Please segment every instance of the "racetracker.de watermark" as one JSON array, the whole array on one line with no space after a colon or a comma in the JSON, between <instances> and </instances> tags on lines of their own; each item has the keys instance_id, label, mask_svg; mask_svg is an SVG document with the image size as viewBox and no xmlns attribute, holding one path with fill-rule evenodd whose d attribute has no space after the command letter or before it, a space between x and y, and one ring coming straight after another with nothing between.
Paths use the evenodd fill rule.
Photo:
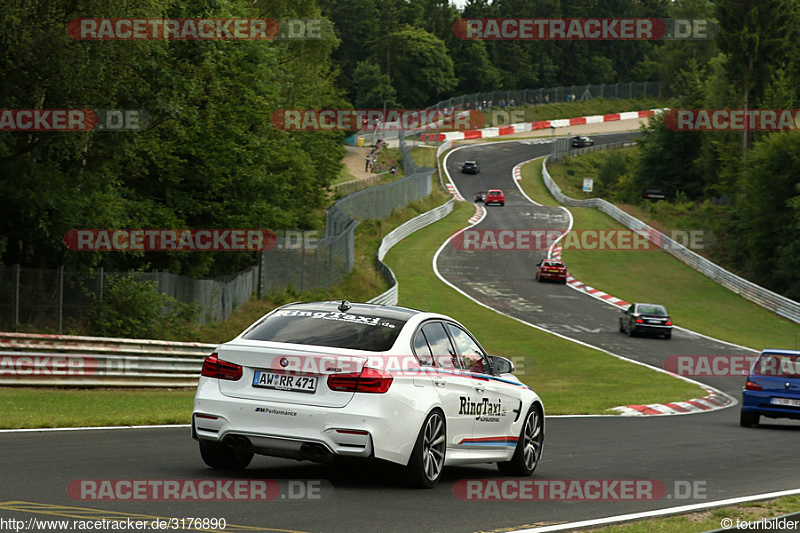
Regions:
<instances>
[{"instance_id":1,"label":"racetracker.de watermark","mask_svg":"<svg viewBox=\"0 0 800 533\"><path fill-rule=\"evenodd\" d=\"M664 369L678 375L688 377L700 377L721 376L725 377L746 375L758 356L754 355L671 355L664 361ZM775 371L781 370L776 366Z\"/></svg>"},{"instance_id":2,"label":"racetracker.de watermark","mask_svg":"<svg viewBox=\"0 0 800 533\"><path fill-rule=\"evenodd\" d=\"M453 31L456 37L466 40L645 40L667 40L710 39L718 33L717 24L707 19L610 18L477 18L473 19L463 18L455 21L453 25Z\"/></svg>"},{"instance_id":3,"label":"racetracker.de watermark","mask_svg":"<svg viewBox=\"0 0 800 533\"><path fill-rule=\"evenodd\" d=\"M354 131L358 130L397 131L415 130L420 128L444 130L467 130L479 128L484 124L483 114L476 111L444 111L432 109L280 109L274 112L270 120L274 128L286 131Z\"/></svg>"},{"instance_id":4,"label":"racetracker.de watermark","mask_svg":"<svg viewBox=\"0 0 800 533\"><path fill-rule=\"evenodd\" d=\"M259 229L73 229L66 233L63 240L68 249L75 251L256 251L273 249L277 240L274 231Z\"/></svg>"},{"instance_id":5,"label":"racetracker.de watermark","mask_svg":"<svg viewBox=\"0 0 800 533\"><path fill-rule=\"evenodd\" d=\"M67 34L75 40L320 40L332 34L332 25L325 19L291 19L211 18L178 18L172 19L150 18L79 18L70 20L67 26Z\"/></svg>"},{"instance_id":6,"label":"racetracker.de watermark","mask_svg":"<svg viewBox=\"0 0 800 533\"><path fill-rule=\"evenodd\" d=\"M254 501L292 500L319 500L333 496L333 486L325 480L282 480L260 479L79 479L70 481L67 487L67 494L72 500L87 501Z\"/></svg>"},{"instance_id":7,"label":"racetracker.de watermark","mask_svg":"<svg viewBox=\"0 0 800 533\"><path fill-rule=\"evenodd\" d=\"M672 483L672 490L668 490L668 485L664 481L655 479L574 479L552 480L528 479L460 479L453 485L453 493L458 499L466 501L619 501L641 501L707 499L706 481L690 480L677 480Z\"/></svg>"},{"instance_id":8,"label":"racetracker.de watermark","mask_svg":"<svg viewBox=\"0 0 800 533\"><path fill-rule=\"evenodd\" d=\"M670 109L664 115L664 123L670 129L676 131L711 131L722 132L755 131L786 131L798 129L800 125L800 109L762 109L758 110L730 109Z\"/></svg>"},{"instance_id":9,"label":"racetracker.de watermark","mask_svg":"<svg viewBox=\"0 0 800 533\"><path fill-rule=\"evenodd\" d=\"M91 131L140 131L146 129L152 122L149 114L143 110L102 110L80 109L1 109L0 114L0 131L21 131L26 132L35 131L72 132Z\"/></svg>"},{"instance_id":10,"label":"racetracker.de watermark","mask_svg":"<svg viewBox=\"0 0 800 533\"><path fill-rule=\"evenodd\" d=\"M75 251L254 251L279 250L312 250L318 247L318 232L314 230L280 230L276 231L261 229L73 229L66 233L63 240L68 249Z\"/></svg>"},{"instance_id":11,"label":"racetracker.de watermark","mask_svg":"<svg viewBox=\"0 0 800 533\"><path fill-rule=\"evenodd\" d=\"M702 230L672 230L666 235L654 230L604 229L580 229L572 230L565 234L564 230L544 229L465 229L455 233L448 239L451 246L460 251L547 251L559 239L558 243L563 250L626 251L648 251L684 247L694 250L707 249L713 242L708 231Z\"/></svg>"}]
</instances>

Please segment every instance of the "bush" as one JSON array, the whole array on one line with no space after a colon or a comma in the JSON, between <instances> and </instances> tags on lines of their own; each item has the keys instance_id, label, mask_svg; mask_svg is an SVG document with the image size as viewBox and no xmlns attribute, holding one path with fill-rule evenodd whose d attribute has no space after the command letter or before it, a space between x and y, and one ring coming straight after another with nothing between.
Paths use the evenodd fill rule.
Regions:
<instances>
[{"instance_id":1,"label":"bush","mask_svg":"<svg viewBox=\"0 0 800 533\"><path fill-rule=\"evenodd\" d=\"M108 277L102 297L93 294L93 301L89 316L90 324L93 334L101 336L143 338L172 338L183 336L193 327L199 312L198 306L180 302L169 296L158 291L156 282L139 279L134 275L126 276L113 275Z\"/></svg>"}]
</instances>

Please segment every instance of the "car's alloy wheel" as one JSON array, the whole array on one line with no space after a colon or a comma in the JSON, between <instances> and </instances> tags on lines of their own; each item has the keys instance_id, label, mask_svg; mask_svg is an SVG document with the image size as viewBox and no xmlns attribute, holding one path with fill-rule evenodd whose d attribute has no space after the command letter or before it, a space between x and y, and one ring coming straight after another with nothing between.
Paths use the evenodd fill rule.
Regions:
<instances>
[{"instance_id":1,"label":"car's alloy wheel","mask_svg":"<svg viewBox=\"0 0 800 533\"><path fill-rule=\"evenodd\" d=\"M202 458L207 465L213 468L227 470L244 470L252 460L254 453L237 450L222 443L200 440L199 445Z\"/></svg>"},{"instance_id":2,"label":"car's alloy wheel","mask_svg":"<svg viewBox=\"0 0 800 533\"><path fill-rule=\"evenodd\" d=\"M743 427L750 427L758 425L760 417L759 413L755 413L747 412L742 410L740 413L740 425Z\"/></svg>"},{"instance_id":3,"label":"car's alloy wheel","mask_svg":"<svg viewBox=\"0 0 800 533\"><path fill-rule=\"evenodd\" d=\"M528 476L533 473L540 459L544 440L544 419L540 410L532 405L526 417L514 454L509 462L498 462L497 465L500 472L505 475L520 476Z\"/></svg>"},{"instance_id":4,"label":"car's alloy wheel","mask_svg":"<svg viewBox=\"0 0 800 533\"><path fill-rule=\"evenodd\" d=\"M446 449L446 427L444 417L440 411L436 410L428 415L422 427L410 459L407 471L410 483L414 486L420 488L430 488L436 485L443 471Z\"/></svg>"}]
</instances>

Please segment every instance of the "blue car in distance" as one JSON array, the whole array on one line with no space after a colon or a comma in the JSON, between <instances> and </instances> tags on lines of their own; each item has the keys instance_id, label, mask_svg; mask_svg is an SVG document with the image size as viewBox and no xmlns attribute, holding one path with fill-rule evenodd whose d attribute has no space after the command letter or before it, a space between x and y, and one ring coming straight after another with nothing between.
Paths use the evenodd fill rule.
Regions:
<instances>
[{"instance_id":1,"label":"blue car in distance","mask_svg":"<svg viewBox=\"0 0 800 533\"><path fill-rule=\"evenodd\" d=\"M758 424L760 417L800 419L800 351L773 349L768 349L761 352L751 368L743 392L740 416L740 426L745 427L750 427Z\"/></svg>"}]
</instances>

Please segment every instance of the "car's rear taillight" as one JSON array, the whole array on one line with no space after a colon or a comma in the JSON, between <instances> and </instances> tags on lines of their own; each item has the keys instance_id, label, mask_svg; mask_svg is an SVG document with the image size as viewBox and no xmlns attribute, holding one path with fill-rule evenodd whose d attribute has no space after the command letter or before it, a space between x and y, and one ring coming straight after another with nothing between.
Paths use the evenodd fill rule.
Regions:
<instances>
[{"instance_id":1,"label":"car's rear taillight","mask_svg":"<svg viewBox=\"0 0 800 533\"><path fill-rule=\"evenodd\" d=\"M640 318L638 318L634 321L637 323L644 323L644 320Z\"/></svg>"},{"instance_id":2,"label":"car's rear taillight","mask_svg":"<svg viewBox=\"0 0 800 533\"><path fill-rule=\"evenodd\" d=\"M380 393L384 393L388 391L394 378L388 372L378 369L364 367L360 373L353 373L333 374L328 377L327 382L329 388L334 391L345 392Z\"/></svg>"},{"instance_id":3,"label":"car's rear taillight","mask_svg":"<svg viewBox=\"0 0 800 533\"><path fill-rule=\"evenodd\" d=\"M230 362L219 359L216 352L205 359L202 368L201 375L206 377L236 381L240 379L243 375L241 366Z\"/></svg>"},{"instance_id":4,"label":"car's rear taillight","mask_svg":"<svg viewBox=\"0 0 800 533\"><path fill-rule=\"evenodd\" d=\"M757 391L761 391L763 390L761 386L757 383L748 380L745 386L745 390Z\"/></svg>"},{"instance_id":5,"label":"car's rear taillight","mask_svg":"<svg viewBox=\"0 0 800 533\"><path fill-rule=\"evenodd\" d=\"M665 325L670 326L674 325L673 324L672 321L668 319L665 324Z\"/></svg>"}]
</instances>

